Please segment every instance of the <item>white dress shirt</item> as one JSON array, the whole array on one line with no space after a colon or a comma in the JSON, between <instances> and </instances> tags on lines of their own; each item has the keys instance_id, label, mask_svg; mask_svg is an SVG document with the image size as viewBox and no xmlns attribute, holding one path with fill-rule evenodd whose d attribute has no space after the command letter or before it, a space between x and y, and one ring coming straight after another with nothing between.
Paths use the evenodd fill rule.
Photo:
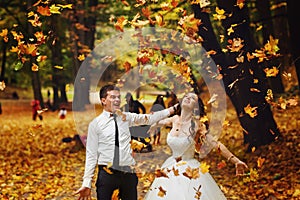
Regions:
<instances>
[{"instance_id":1,"label":"white dress shirt","mask_svg":"<svg viewBox=\"0 0 300 200\"><path fill-rule=\"evenodd\" d=\"M83 178L83 182L82 186L90 188L96 165L105 165L112 164L114 155L115 143L115 125L113 117L111 117L109 112L104 111L89 124L88 131L86 149L86 157L85 170ZM121 117L117 116L116 120L117 120L119 134L120 162L119 160L120 166L132 166L136 163L132 155L132 150L130 145L131 137L129 129L130 126L149 125L153 124L156 122L169 116L170 114L169 110L166 109L161 111L155 112L152 114L139 114L124 112L126 116L126 120L123 121Z\"/></svg>"}]
</instances>

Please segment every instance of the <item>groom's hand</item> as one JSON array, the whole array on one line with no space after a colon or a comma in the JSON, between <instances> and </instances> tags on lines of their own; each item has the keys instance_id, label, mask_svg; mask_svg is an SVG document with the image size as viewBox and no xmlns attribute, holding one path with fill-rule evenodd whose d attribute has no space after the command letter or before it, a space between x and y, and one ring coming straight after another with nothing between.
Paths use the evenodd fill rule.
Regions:
<instances>
[{"instance_id":1,"label":"groom's hand","mask_svg":"<svg viewBox=\"0 0 300 200\"><path fill-rule=\"evenodd\" d=\"M81 188L77 190L74 194L75 195L80 194L79 198L77 199L80 200L90 200L91 198L91 189L86 187L81 187Z\"/></svg>"}]
</instances>

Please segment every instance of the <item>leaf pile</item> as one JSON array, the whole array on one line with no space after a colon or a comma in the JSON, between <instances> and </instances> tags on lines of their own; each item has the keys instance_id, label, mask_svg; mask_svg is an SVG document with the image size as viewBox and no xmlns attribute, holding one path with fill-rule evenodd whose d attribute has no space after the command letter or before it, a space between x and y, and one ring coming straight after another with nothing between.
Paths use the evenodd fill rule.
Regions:
<instances>
[{"instance_id":1,"label":"leaf pile","mask_svg":"<svg viewBox=\"0 0 300 200\"><path fill-rule=\"evenodd\" d=\"M0 137L1 144L0 149L0 199L75 199L73 193L80 187L84 170L85 156L84 149L75 153L70 153L75 143L62 143L62 137L73 137L76 131L71 111L65 120L60 120L56 112L44 112L44 121L31 121L31 112L27 110L11 113L5 110L0 117L0 124L1 128ZM282 135L275 143L255 149L253 153L245 153L246 148L243 144L242 132L233 107L229 105L226 122L220 139L231 151L248 164L249 170L245 176L235 177L235 167L231 164L217 152L212 152L200 162L210 165L209 171L212 175L228 199L300 199L300 176L299 165L300 161L299 124L300 120L299 115L300 109L299 105L290 108L274 107L274 115ZM155 172L170 153L170 149L165 145L153 146L154 151L150 153L135 153L138 167L139 185L138 184L139 200L143 198L155 177ZM96 200L95 189L93 184L92 197Z\"/></svg>"}]
</instances>

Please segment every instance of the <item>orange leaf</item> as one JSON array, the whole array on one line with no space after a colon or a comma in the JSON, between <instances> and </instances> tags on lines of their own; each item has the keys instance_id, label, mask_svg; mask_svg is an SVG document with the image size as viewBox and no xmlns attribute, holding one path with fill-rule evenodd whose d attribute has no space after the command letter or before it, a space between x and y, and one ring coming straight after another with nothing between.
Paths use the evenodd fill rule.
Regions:
<instances>
[{"instance_id":1,"label":"orange leaf","mask_svg":"<svg viewBox=\"0 0 300 200\"><path fill-rule=\"evenodd\" d=\"M118 18L117 21L114 26L115 26L116 29L122 32L125 30L123 29L124 27L127 23L127 19L123 16L122 16Z\"/></svg>"},{"instance_id":2,"label":"orange leaf","mask_svg":"<svg viewBox=\"0 0 300 200\"><path fill-rule=\"evenodd\" d=\"M164 177L168 178L167 174L161 169L156 169L155 172L155 176L158 177Z\"/></svg>"},{"instance_id":3,"label":"orange leaf","mask_svg":"<svg viewBox=\"0 0 300 200\"><path fill-rule=\"evenodd\" d=\"M257 160L257 164L258 168L261 168L265 160L265 158L263 158L259 157Z\"/></svg>"},{"instance_id":4,"label":"orange leaf","mask_svg":"<svg viewBox=\"0 0 300 200\"><path fill-rule=\"evenodd\" d=\"M39 70L38 64L37 66L34 62L31 68L31 70L35 72Z\"/></svg>"},{"instance_id":5,"label":"orange leaf","mask_svg":"<svg viewBox=\"0 0 300 200\"><path fill-rule=\"evenodd\" d=\"M149 17L151 14L151 12L147 6L146 8L142 8L142 12L145 17L148 18L149 18Z\"/></svg>"},{"instance_id":6,"label":"orange leaf","mask_svg":"<svg viewBox=\"0 0 300 200\"><path fill-rule=\"evenodd\" d=\"M130 70L132 67L131 62L130 64L127 60L123 65L123 66L125 70L125 72L131 71Z\"/></svg>"},{"instance_id":7,"label":"orange leaf","mask_svg":"<svg viewBox=\"0 0 300 200\"><path fill-rule=\"evenodd\" d=\"M172 170L175 176L179 176L179 170L174 168L173 166Z\"/></svg>"},{"instance_id":8,"label":"orange leaf","mask_svg":"<svg viewBox=\"0 0 300 200\"><path fill-rule=\"evenodd\" d=\"M48 6L45 7L41 6L37 6L37 12L44 16L51 16L51 14L50 10Z\"/></svg>"},{"instance_id":9,"label":"orange leaf","mask_svg":"<svg viewBox=\"0 0 300 200\"><path fill-rule=\"evenodd\" d=\"M130 4L125 0L121 0L122 3L126 6L130 6Z\"/></svg>"},{"instance_id":10,"label":"orange leaf","mask_svg":"<svg viewBox=\"0 0 300 200\"><path fill-rule=\"evenodd\" d=\"M217 169L219 169L219 170L225 167L226 166L226 162L223 160L217 164Z\"/></svg>"}]
</instances>

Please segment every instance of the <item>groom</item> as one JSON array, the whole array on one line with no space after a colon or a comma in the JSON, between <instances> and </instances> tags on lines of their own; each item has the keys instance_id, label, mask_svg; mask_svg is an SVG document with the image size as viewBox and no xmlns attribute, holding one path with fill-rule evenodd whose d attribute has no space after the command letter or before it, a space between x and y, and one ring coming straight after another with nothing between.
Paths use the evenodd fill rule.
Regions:
<instances>
[{"instance_id":1,"label":"groom","mask_svg":"<svg viewBox=\"0 0 300 200\"><path fill-rule=\"evenodd\" d=\"M100 100L103 107L103 112L98 116L89 124L86 148L86 161L82 187L74 193L80 195L78 199L81 200L86 200L90 198L91 192L91 184L96 165L98 165L98 174L96 183L97 199L100 200L110 200L114 190L119 188L119 197L123 200L137 200L137 190L138 178L134 170L135 161L132 156L132 152L130 144L131 138L129 127L143 125L150 125L173 114L178 105L176 105L167 109L149 114L140 114L125 112L123 113L119 112L121 100L120 99L120 89L113 85L105 85L100 90ZM115 151L116 147L119 155L118 163L115 164L114 158L117 157ZM116 116L117 112L121 116Z\"/></svg>"}]
</instances>

